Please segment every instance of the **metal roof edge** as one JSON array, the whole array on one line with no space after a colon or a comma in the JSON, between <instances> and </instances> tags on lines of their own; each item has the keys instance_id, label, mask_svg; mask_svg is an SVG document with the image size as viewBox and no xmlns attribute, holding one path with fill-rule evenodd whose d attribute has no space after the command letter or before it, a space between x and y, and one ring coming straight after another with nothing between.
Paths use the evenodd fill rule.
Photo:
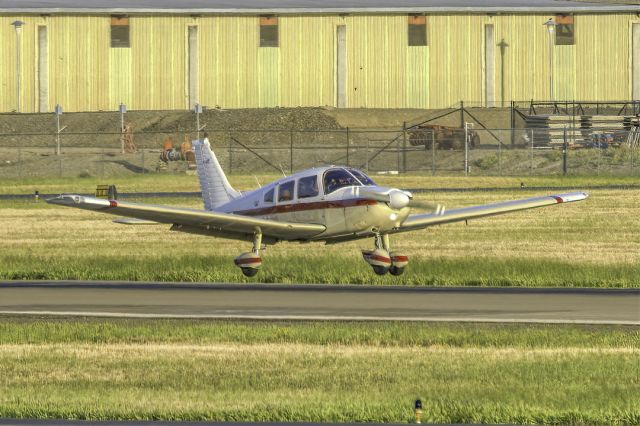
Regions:
<instances>
[{"instance_id":1,"label":"metal roof edge","mask_svg":"<svg viewBox=\"0 0 640 426\"><path fill-rule=\"evenodd\" d=\"M239 8L215 9L211 8L177 9L125 8L0 8L0 14L144 14L151 15L160 14L183 15L201 14L224 15L258 15L265 14L288 15L323 14L393 14L418 13L480 14L484 13L507 14L540 13L640 13L640 5L607 5L599 6L589 5L582 6L538 7L534 6L516 7L424 7L352 8L275 8L257 9Z\"/></svg>"}]
</instances>

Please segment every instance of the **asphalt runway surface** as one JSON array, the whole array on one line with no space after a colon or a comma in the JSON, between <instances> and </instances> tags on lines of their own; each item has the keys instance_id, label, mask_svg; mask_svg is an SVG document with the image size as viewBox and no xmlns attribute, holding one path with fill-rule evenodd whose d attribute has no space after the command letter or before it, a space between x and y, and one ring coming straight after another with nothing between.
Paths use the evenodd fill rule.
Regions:
<instances>
[{"instance_id":1,"label":"asphalt runway surface","mask_svg":"<svg viewBox=\"0 0 640 426\"><path fill-rule=\"evenodd\" d=\"M104 282L15 281L0 283L0 315L40 315L150 318L192 318L282 320L361 320L535 323L615 324L640 325L640 289L572 289L397 287L317 285L151 283L119 282Z\"/></svg>"}]
</instances>

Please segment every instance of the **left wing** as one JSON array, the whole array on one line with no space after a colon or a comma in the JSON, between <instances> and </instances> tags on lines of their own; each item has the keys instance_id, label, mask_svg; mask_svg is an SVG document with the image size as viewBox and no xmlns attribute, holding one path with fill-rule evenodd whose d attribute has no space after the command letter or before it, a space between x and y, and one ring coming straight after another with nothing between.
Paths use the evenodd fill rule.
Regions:
<instances>
[{"instance_id":1,"label":"left wing","mask_svg":"<svg viewBox=\"0 0 640 426\"><path fill-rule=\"evenodd\" d=\"M582 192L564 194L530 198L526 199L494 203L490 204L454 209L442 212L423 214L410 215L395 232L402 232L420 229L435 225L468 220L482 217L502 214L522 210L564 203L579 201L586 199L589 194Z\"/></svg>"},{"instance_id":2,"label":"left wing","mask_svg":"<svg viewBox=\"0 0 640 426\"><path fill-rule=\"evenodd\" d=\"M284 222L228 213L217 212L167 206L153 205L111 200L79 195L70 195L66 194L47 200L48 203L123 216L136 219L118 221L126 224L155 222L174 225L171 230L208 235L215 235L237 239L249 239L258 229L267 241L290 240L307 240L325 231L326 227L320 224Z\"/></svg>"}]
</instances>

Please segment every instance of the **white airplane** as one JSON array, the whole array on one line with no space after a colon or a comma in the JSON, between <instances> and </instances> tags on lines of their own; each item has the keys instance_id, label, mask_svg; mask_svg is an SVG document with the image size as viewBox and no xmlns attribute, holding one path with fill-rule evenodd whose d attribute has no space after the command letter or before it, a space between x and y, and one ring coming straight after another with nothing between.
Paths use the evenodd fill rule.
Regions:
<instances>
[{"instance_id":1,"label":"white airplane","mask_svg":"<svg viewBox=\"0 0 640 426\"><path fill-rule=\"evenodd\" d=\"M391 249L389 235L423 229L431 226L586 199L588 194L581 192L545 196L448 210L437 204L430 213L410 214L412 206L412 194L404 190L379 186L363 172L350 167L330 166L313 168L285 177L258 189L242 193L234 190L228 181L207 139L193 143L205 210L144 204L79 195L64 194L46 201L53 204L124 216L114 222L124 224L164 223L172 225L170 230L253 242L253 249L235 258L235 263L247 277L255 276L262 264L261 250L280 241L295 241L302 242L323 241L328 244L373 237L374 248L362 251L364 259L378 275L401 275L408 264L408 255Z\"/></svg>"}]
</instances>

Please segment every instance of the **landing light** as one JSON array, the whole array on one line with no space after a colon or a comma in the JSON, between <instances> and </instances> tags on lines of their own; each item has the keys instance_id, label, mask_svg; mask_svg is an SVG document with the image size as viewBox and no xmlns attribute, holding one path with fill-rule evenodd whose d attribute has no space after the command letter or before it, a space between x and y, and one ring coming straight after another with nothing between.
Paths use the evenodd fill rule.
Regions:
<instances>
[{"instance_id":1,"label":"landing light","mask_svg":"<svg viewBox=\"0 0 640 426\"><path fill-rule=\"evenodd\" d=\"M392 213L389 215L389 219L392 221L395 221L398 217L396 213Z\"/></svg>"}]
</instances>

